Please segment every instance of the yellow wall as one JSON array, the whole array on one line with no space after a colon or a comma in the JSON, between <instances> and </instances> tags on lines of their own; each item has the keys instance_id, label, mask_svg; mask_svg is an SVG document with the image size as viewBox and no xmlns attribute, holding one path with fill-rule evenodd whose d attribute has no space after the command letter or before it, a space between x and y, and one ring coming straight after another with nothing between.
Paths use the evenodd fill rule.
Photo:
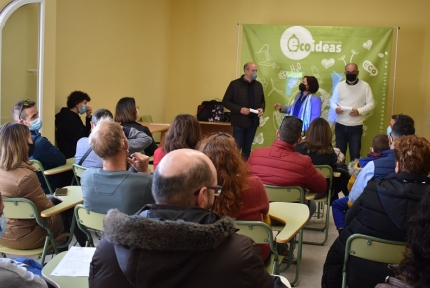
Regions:
<instances>
[{"instance_id":1,"label":"yellow wall","mask_svg":"<svg viewBox=\"0 0 430 288\"><path fill-rule=\"evenodd\" d=\"M52 142L54 133L54 116L65 103L67 95L74 89L84 90L92 96L91 106L95 109L103 107L113 110L118 99L124 96L134 96L141 108L141 114L152 114L155 121L170 122L177 113L195 114L197 104L204 100L222 97L228 84L236 76L237 23L314 25L375 26L393 27L400 26L399 48L394 113L410 114L416 121L417 134L430 138L430 130L427 124L430 103L426 80L430 78L430 71L427 67L430 59L430 27L427 12L430 8L428 0L417 0L413 2L381 0L377 1L343 2L336 0L319 1L311 0L303 3L280 0L257 1L253 0L221 0L217 1L195 0L129 0L125 1L109 0L84 1L46 0L44 108L44 133ZM9 1L0 0L3 7Z\"/></svg>"},{"instance_id":2,"label":"yellow wall","mask_svg":"<svg viewBox=\"0 0 430 288\"><path fill-rule=\"evenodd\" d=\"M173 0L171 8L171 35L169 74L169 91L166 106L167 121L171 120L177 113L196 113L196 106L203 100L222 98L228 84L235 76L237 37L237 23L256 24L281 24L335 26L373 26L389 27L400 26L399 48L394 113L402 113L410 115L416 120L416 133L430 139L430 130L427 123L430 110L430 100L427 82L430 77L429 63L430 43L430 23L428 16L430 2L426 0L409 1L369 0L350 2L336 0L296 2L281 0L234 0L205 1L197 0Z\"/></svg>"},{"instance_id":3,"label":"yellow wall","mask_svg":"<svg viewBox=\"0 0 430 288\"><path fill-rule=\"evenodd\" d=\"M167 100L167 72L169 67L168 50L169 44L170 0L129 0L125 1L111 0L99 0L93 1L77 0L69 1L61 0L57 2L56 51L56 101L55 108L57 112L66 105L66 97L74 90L81 90L87 92L92 99L89 105L95 110L101 108L109 109L114 113L115 105L120 98L127 96L134 97L140 107L140 115L152 114L154 121L159 122L165 120L164 104Z\"/></svg>"}]
</instances>

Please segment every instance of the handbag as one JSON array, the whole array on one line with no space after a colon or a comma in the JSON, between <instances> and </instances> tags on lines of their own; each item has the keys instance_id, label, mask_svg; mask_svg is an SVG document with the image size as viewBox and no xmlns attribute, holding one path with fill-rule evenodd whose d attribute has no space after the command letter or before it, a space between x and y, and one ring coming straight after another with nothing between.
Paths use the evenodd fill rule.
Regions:
<instances>
[{"instance_id":1,"label":"handbag","mask_svg":"<svg viewBox=\"0 0 430 288\"><path fill-rule=\"evenodd\" d=\"M214 122L218 122L223 121L224 108L223 107L222 102L216 100L207 101L203 101L197 108L197 119L200 121Z\"/></svg>"}]
</instances>

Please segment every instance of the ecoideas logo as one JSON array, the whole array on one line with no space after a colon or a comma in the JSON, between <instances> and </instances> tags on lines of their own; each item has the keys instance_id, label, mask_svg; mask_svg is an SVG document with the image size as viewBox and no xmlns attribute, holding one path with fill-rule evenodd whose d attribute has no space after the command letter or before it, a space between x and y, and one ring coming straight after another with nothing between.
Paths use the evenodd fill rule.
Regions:
<instances>
[{"instance_id":1,"label":"ecoideas logo","mask_svg":"<svg viewBox=\"0 0 430 288\"><path fill-rule=\"evenodd\" d=\"M305 58L312 52L331 52L340 53L342 49L341 42L337 41L320 41L316 43L311 34L306 28L299 26L293 26L284 31L281 37L280 43L281 49L285 56L293 60L300 60Z\"/></svg>"}]
</instances>

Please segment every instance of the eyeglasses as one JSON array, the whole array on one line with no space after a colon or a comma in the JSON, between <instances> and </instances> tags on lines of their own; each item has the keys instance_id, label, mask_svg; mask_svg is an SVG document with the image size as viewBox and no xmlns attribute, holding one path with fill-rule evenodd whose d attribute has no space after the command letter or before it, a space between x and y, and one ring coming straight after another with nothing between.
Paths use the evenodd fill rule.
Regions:
<instances>
[{"instance_id":1,"label":"eyeglasses","mask_svg":"<svg viewBox=\"0 0 430 288\"><path fill-rule=\"evenodd\" d=\"M217 192L214 192L214 196L219 196L221 194L222 190L222 186L219 186L219 185L215 187L211 187L207 186L205 187L209 190L213 190ZM196 196L197 196L201 189L200 187L200 189L194 192L193 195Z\"/></svg>"},{"instance_id":2,"label":"eyeglasses","mask_svg":"<svg viewBox=\"0 0 430 288\"><path fill-rule=\"evenodd\" d=\"M24 107L27 108L34 105L34 102L33 101L26 99L28 100L23 101L21 107L19 114L18 119L21 119L21 115L24 109Z\"/></svg>"}]
</instances>

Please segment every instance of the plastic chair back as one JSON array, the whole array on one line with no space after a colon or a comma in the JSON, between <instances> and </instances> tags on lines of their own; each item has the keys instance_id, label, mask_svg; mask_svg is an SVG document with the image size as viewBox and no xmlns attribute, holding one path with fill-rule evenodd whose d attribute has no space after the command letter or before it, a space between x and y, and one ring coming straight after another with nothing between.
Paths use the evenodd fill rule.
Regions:
<instances>
[{"instance_id":1,"label":"plastic chair back","mask_svg":"<svg viewBox=\"0 0 430 288\"><path fill-rule=\"evenodd\" d=\"M90 246L93 247L94 245L92 237L88 228L93 230L100 231L104 231L103 221L105 214L98 213L90 211L83 206L82 204L78 204L75 208L74 212L76 220L78 226L87 236L88 240L86 246Z\"/></svg>"},{"instance_id":2,"label":"plastic chair back","mask_svg":"<svg viewBox=\"0 0 430 288\"><path fill-rule=\"evenodd\" d=\"M36 160L37 159L33 159L29 161L33 162L32 163L33 167L43 175L45 181L47 186L50 193L51 194L53 194L53 192L50 184L48 180L46 175L44 173L44 168L40 161Z\"/></svg>"},{"instance_id":3,"label":"plastic chair back","mask_svg":"<svg viewBox=\"0 0 430 288\"><path fill-rule=\"evenodd\" d=\"M280 186L264 185L270 202L295 202L304 203L304 197L305 193L303 189L301 187L297 186Z\"/></svg>"},{"instance_id":4,"label":"plastic chair back","mask_svg":"<svg viewBox=\"0 0 430 288\"><path fill-rule=\"evenodd\" d=\"M406 246L404 242L393 241L365 235L361 234L352 234L348 239L346 243L344 261L342 273L343 273L343 278L342 287L346 287L347 279L346 271L350 255L369 260L389 264L398 264L403 258L406 250Z\"/></svg>"},{"instance_id":5,"label":"plastic chair back","mask_svg":"<svg viewBox=\"0 0 430 288\"><path fill-rule=\"evenodd\" d=\"M74 175L76 181L79 186L80 184L80 179L84 171L88 169L87 168L82 166L75 163L72 166L72 168Z\"/></svg>"}]
</instances>

